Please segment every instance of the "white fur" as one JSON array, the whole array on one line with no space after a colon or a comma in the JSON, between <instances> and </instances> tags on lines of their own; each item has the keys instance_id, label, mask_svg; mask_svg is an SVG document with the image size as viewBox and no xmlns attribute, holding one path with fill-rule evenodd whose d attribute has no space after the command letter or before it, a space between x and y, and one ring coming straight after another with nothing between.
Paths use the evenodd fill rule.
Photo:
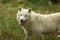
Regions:
<instances>
[{"instance_id":1,"label":"white fur","mask_svg":"<svg viewBox=\"0 0 60 40\"><path fill-rule=\"evenodd\" d=\"M28 36L26 39L27 40L29 40L29 37L31 34L39 34L41 37L41 34L46 33L46 34L49 33L54 33L60 31L60 13L56 13L48 14L42 15L44 14L36 14L35 12L31 11L31 13L27 12L30 10L28 9L23 9L20 11L18 11L17 15L17 19L20 25L23 26L23 28L25 31L25 32ZM20 15L22 14L24 16L24 15L28 15L26 19L25 18L25 16L23 19L23 20L28 20L22 25L21 25L20 21L21 17ZM42 38L39 39L44 40Z\"/></svg>"}]
</instances>

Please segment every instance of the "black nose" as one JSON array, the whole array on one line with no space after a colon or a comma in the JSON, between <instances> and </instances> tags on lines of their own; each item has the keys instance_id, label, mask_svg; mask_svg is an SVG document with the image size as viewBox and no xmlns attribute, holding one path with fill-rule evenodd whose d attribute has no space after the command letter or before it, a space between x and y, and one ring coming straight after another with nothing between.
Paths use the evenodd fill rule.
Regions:
<instances>
[{"instance_id":1,"label":"black nose","mask_svg":"<svg viewBox=\"0 0 60 40\"><path fill-rule=\"evenodd\" d=\"M23 22L23 20L19 20L22 22Z\"/></svg>"}]
</instances>

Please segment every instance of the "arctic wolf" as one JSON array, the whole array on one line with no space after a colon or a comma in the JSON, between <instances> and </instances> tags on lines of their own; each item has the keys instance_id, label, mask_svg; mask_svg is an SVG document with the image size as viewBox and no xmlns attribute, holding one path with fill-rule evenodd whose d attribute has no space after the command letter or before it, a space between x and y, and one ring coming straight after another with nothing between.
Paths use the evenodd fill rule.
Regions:
<instances>
[{"instance_id":1,"label":"arctic wolf","mask_svg":"<svg viewBox=\"0 0 60 40\"><path fill-rule=\"evenodd\" d=\"M26 34L25 40L29 40L29 38L30 38L32 34L37 34L41 37L40 38L39 40L43 40L43 39L42 35L45 34L54 33L60 31L60 13L56 13L48 14L43 15L45 14L38 14L34 12L30 9L19 8L17 15L17 19L18 23L19 23Z\"/></svg>"}]
</instances>

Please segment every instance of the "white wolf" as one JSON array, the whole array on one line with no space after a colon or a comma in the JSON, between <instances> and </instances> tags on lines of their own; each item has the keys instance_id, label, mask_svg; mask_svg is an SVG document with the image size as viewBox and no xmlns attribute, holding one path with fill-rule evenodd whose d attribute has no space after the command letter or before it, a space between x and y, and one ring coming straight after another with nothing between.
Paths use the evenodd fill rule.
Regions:
<instances>
[{"instance_id":1,"label":"white wolf","mask_svg":"<svg viewBox=\"0 0 60 40\"><path fill-rule=\"evenodd\" d=\"M42 34L47 33L45 34L50 33L54 33L60 31L60 13L56 13L43 15L44 14L38 14L34 12L30 9L19 8L19 10L17 14L17 20L24 30L24 31L26 34L25 40L29 40L29 38L30 38L32 34L39 34L40 38L39 40L43 40L42 35Z\"/></svg>"}]
</instances>

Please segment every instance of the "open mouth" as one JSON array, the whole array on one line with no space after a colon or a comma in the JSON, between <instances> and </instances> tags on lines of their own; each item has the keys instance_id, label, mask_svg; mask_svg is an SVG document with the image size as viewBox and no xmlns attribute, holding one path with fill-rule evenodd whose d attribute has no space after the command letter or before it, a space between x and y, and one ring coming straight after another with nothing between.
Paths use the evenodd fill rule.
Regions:
<instances>
[{"instance_id":1,"label":"open mouth","mask_svg":"<svg viewBox=\"0 0 60 40\"><path fill-rule=\"evenodd\" d=\"M26 22L21 22L21 26L22 25Z\"/></svg>"},{"instance_id":2,"label":"open mouth","mask_svg":"<svg viewBox=\"0 0 60 40\"><path fill-rule=\"evenodd\" d=\"M21 24L22 26L25 22L26 21L22 21L21 19Z\"/></svg>"}]
</instances>

